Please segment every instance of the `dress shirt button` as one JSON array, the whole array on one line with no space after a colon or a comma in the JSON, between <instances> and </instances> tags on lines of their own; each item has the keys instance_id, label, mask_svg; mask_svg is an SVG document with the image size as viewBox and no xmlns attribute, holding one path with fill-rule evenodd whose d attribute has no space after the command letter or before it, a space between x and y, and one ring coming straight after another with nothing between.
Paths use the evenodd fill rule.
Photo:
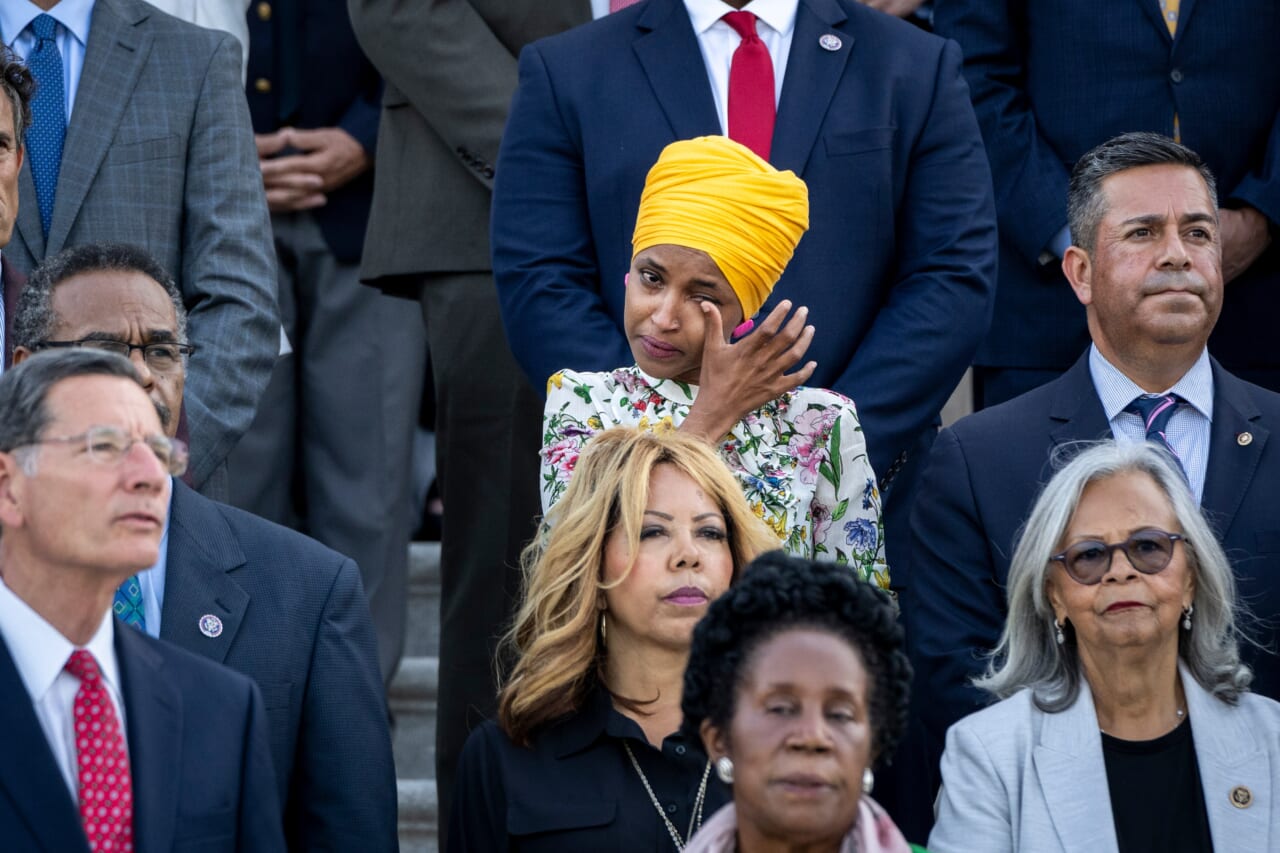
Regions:
<instances>
[{"instance_id":1,"label":"dress shirt button","mask_svg":"<svg viewBox=\"0 0 1280 853\"><path fill-rule=\"evenodd\" d=\"M272 14L272 8L269 2L258 2L255 8L258 18L262 21L269 21Z\"/></svg>"},{"instance_id":2,"label":"dress shirt button","mask_svg":"<svg viewBox=\"0 0 1280 853\"><path fill-rule=\"evenodd\" d=\"M668 803L666 806L667 813L671 814L675 814L678 808L678 806L674 803Z\"/></svg>"},{"instance_id":3,"label":"dress shirt button","mask_svg":"<svg viewBox=\"0 0 1280 853\"><path fill-rule=\"evenodd\" d=\"M675 753L680 756L685 755L686 751L686 747L682 745L677 745L674 749Z\"/></svg>"},{"instance_id":4,"label":"dress shirt button","mask_svg":"<svg viewBox=\"0 0 1280 853\"><path fill-rule=\"evenodd\" d=\"M1172 82L1176 83L1180 83L1183 79L1183 74L1180 69L1174 68L1170 73L1170 78Z\"/></svg>"},{"instance_id":5,"label":"dress shirt button","mask_svg":"<svg viewBox=\"0 0 1280 853\"><path fill-rule=\"evenodd\" d=\"M270 92L272 88L270 80L263 78L259 78L255 80L254 85L255 90L259 93L266 94Z\"/></svg>"}]
</instances>

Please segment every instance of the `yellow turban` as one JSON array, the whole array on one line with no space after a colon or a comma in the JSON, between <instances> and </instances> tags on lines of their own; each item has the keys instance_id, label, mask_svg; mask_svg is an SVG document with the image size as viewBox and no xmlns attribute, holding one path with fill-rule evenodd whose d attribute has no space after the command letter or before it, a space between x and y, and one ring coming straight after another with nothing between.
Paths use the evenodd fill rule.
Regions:
<instances>
[{"instance_id":1,"label":"yellow turban","mask_svg":"<svg viewBox=\"0 0 1280 853\"><path fill-rule=\"evenodd\" d=\"M639 209L633 240L633 256L654 245L670 244L701 250L712 258L738 296L746 319L756 314L773 289L809 224L807 186L790 171L779 171L744 146L723 136L708 136L668 144L648 174Z\"/></svg>"}]
</instances>

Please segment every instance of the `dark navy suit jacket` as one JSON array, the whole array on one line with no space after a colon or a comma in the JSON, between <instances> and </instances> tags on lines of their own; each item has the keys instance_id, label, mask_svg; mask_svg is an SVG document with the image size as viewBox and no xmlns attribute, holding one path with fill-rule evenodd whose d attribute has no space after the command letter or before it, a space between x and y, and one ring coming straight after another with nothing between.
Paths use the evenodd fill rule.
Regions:
<instances>
[{"instance_id":1,"label":"dark navy suit jacket","mask_svg":"<svg viewBox=\"0 0 1280 853\"><path fill-rule=\"evenodd\" d=\"M247 13L250 39L247 96L255 133L269 133L287 125L305 129L339 127L351 135L372 159L374 155L381 107L381 77L356 43L345 0L272 0L271 4L253 3ZM359 263L373 191L373 171L369 170L328 194L327 204L312 211L334 256L344 263ZM268 80L268 91L261 91L256 81ZM258 10L265 5L269 11L265 19Z\"/></svg>"},{"instance_id":2,"label":"dark navy suit jacket","mask_svg":"<svg viewBox=\"0 0 1280 853\"><path fill-rule=\"evenodd\" d=\"M811 227L763 312L784 298L807 305L817 334L807 356L818 363L810 384L834 389L854 398L878 475L925 433L970 361L988 325L993 294L996 239L990 174L954 45L850 0L800 0L769 159L777 168L794 170L809 186ZM496 169L492 235L494 269L511 348L537 388L558 369L610 370L633 362L622 328L624 275L630 267L632 233L646 174L665 146L674 140L722 132L698 42L682 0L649 1L531 45L521 53L519 82ZM838 49L823 49L823 35L835 35Z\"/></svg>"},{"instance_id":3,"label":"dark navy suit jacket","mask_svg":"<svg viewBox=\"0 0 1280 853\"><path fill-rule=\"evenodd\" d=\"M261 696L250 679L116 622L115 640L125 712L134 801L134 849L140 853L186 850L268 853L285 850ZM81 826L78 807L62 776L7 647L0 641L0 832L0 847L8 853L87 853L89 847Z\"/></svg>"},{"instance_id":4,"label":"dark navy suit jacket","mask_svg":"<svg viewBox=\"0 0 1280 853\"><path fill-rule=\"evenodd\" d=\"M300 534L204 497L176 481L172 501L161 638L250 676L262 690L288 845L294 850L395 851L397 835L397 795L383 688L376 657L376 643L358 569L353 561ZM212 639L200 632L199 621L207 613L221 619L222 632Z\"/></svg>"},{"instance_id":5,"label":"dark navy suit jacket","mask_svg":"<svg viewBox=\"0 0 1280 853\"><path fill-rule=\"evenodd\" d=\"M1270 0L1181 0L1176 38L1171 38L1156 0L937 0L934 13L935 31L958 41L965 54L965 71L992 164L1000 226L1000 276L994 321L976 360L980 365L1067 369L1088 342L1084 313L1055 261L1041 267L1037 258L1066 223L1067 182L1071 166L1090 148L1120 133L1143 130L1173 135L1174 114L1178 114L1182 142L1200 154L1215 174L1223 207L1245 202L1263 212L1273 225L1280 224L1280 73L1275 73L1276 47L1280 42L1280 4ZM1229 370L1280 366L1280 349L1271 346L1273 319L1280 311L1280 246L1274 245L1242 276L1228 285L1222 314L1209 347Z\"/></svg>"},{"instance_id":6,"label":"dark navy suit jacket","mask_svg":"<svg viewBox=\"0 0 1280 853\"><path fill-rule=\"evenodd\" d=\"M1042 486L1052 474L1051 453L1061 445L1113 437L1092 381L1086 355L1060 378L1012 400L962 419L939 434L921 482L911 522L912 585L903 602L922 715L939 751L947 726L991 700L967 683L986 668L982 653L995 647L1005 621L1007 576L1017 534ZM1234 565L1240 597L1258 616L1273 623L1266 629L1254 625L1253 635L1273 646L1269 653L1246 646L1241 651L1255 671L1254 691L1280 699L1280 658L1274 653L1280 602L1280 438L1272 443L1269 432L1280 427L1280 395L1235 378L1214 361L1214 413L1202 508ZM1252 437L1246 444L1238 439L1246 432Z\"/></svg>"}]
</instances>

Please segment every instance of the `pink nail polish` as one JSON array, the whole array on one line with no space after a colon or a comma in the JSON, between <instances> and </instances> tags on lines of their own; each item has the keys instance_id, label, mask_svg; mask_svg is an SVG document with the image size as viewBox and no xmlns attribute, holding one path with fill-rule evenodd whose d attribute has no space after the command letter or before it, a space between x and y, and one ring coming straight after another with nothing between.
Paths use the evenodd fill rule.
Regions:
<instances>
[{"instance_id":1,"label":"pink nail polish","mask_svg":"<svg viewBox=\"0 0 1280 853\"><path fill-rule=\"evenodd\" d=\"M748 333L754 328L754 323L753 319L747 319L733 330L733 337L739 337Z\"/></svg>"}]
</instances>

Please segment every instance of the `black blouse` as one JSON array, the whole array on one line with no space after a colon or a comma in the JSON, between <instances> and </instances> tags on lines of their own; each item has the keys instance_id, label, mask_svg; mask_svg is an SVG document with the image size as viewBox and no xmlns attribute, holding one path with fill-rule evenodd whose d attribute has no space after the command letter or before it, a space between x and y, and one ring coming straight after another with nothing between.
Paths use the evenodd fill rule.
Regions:
<instances>
[{"instance_id":1,"label":"black blouse","mask_svg":"<svg viewBox=\"0 0 1280 853\"><path fill-rule=\"evenodd\" d=\"M1103 734L1103 752L1119 850L1123 853L1211 853L1213 848L1190 722L1186 720L1170 733L1151 741L1126 741Z\"/></svg>"},{"instance_id":2,"label":"black blouse","mask_svg":"<svg viewBox=\"0 0 1280 853\"><path fill-rule=\"evenodd\" d=\"M707 760L700 747L675 733L663 740L661 752L649 745L638 723L615 710L607 692L598 688L590 693L582 710L540 732L529 749L514 745L494 722L486 722L470 734L460 758L447 839L449 852L482 853L489 851L607 852L670 853L676 846L622 745L628 742L653 791L682 840L686 836ZM704 821L731 799L731 793L710 771L703 811Z\"/></svg>"}]
</instances>

